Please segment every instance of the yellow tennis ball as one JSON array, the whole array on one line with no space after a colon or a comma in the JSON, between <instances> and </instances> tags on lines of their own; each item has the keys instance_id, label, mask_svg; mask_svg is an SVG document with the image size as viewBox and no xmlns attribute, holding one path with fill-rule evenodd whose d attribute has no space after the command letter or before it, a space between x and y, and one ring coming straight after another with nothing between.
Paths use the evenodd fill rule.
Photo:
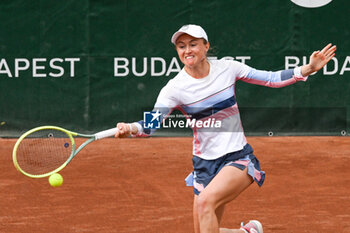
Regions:
<instances>
[{"instance_id":1,"label":"yellow tennis ball","mask_svg":"<svg viewBox=\"0 0 350 233\"><path fill-rule=\"evenodd\" d=\"M57 173L52 174L49 178L49 181L50 185L54 187L58 187L62 185L63 181L63 177L59 174Z\"/></svg>"}]
</instances>

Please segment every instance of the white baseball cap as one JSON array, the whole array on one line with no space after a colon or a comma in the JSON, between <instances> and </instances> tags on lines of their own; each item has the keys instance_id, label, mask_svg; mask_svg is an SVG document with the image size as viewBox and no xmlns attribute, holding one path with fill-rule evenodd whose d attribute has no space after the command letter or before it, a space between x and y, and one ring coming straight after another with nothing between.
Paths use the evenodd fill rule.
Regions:
<instances>
[{"instance_id":1,"label":"white baseball cap","mask_svg":"<svg viewBox=\"0 0 350 233\"><path fill-rule=\"evenodd\" d=\"M193 37L198 38L203 38L207 41L208 41L208 37L206 33L202 27L197 25L189 24L181 27L178 31L174 33L171 39L172 44L176 44L176 40L179 39L177 38L183 34L187 34Z\"/></svg>"}]
</instances>

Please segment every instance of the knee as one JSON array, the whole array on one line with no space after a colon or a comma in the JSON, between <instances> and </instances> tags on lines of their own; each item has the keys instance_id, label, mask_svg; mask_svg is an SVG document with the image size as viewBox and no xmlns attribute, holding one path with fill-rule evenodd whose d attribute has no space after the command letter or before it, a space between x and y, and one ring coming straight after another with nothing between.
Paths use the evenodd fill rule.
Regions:
<instances>
[{"instance_id":1,"label":"knee","mask_svg":"<svg viewBox=\"0 0 350 233\"><path fill-rule=\"evenodd\" d=\"M211 198L210 197L210 196L200 194L197 199L197 209L198 215L200 218L205 215L210 214L213 212L215 212L215 204Z\"/></svg>"}]
</instances>

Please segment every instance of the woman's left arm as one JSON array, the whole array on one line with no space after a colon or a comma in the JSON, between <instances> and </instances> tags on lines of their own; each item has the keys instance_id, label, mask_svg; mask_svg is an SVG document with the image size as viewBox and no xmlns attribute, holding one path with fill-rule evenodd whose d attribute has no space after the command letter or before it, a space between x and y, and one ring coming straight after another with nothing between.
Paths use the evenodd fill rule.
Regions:
<instances>
[{"instance_id":1,"label":"woman's left arm","mask_svg":"<svg viewBox=\"0 0 350 233\"><path fill-rule=\"evenodd\" d=\"M238 75L237 80L241 80L248 83L266 86L276 88L278 88L290 85L299 81L306 81L308 76L324 67L332 58L335 54L336 46L332 46L332 44L329 44L320 51L316 51L311 54L309 64L299 67L293 69L277 71L267 71L259 70L245 66L244 70L243 75Z\"/></svg>"}]
</instances>

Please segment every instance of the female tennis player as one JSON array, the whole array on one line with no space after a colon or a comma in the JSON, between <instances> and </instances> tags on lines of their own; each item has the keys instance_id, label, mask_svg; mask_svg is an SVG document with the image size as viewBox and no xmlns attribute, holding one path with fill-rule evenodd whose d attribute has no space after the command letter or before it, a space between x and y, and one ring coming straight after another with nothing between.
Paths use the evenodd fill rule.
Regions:
<instances>
[{"instance_id":1,"label":"female tennis player","mask_svg":"<svg viewBox=\"0 0 350 233\"><path fill-rule=\"evenodd\" d=\"M308 76L312 73L319 70L328 63L335 54L336 47L329 44L320 51L316 51L311 54L309 64L292 69L274 72L257 70L236 61L228 60L207 60L207 53L210 47L207 34L202 27L195 25L185 25L172 35L171 41L175 46L178 55L184 67L160 92L154 107L155 112L165 118L176 108L179 109L193 120L200 121L212 120L220 121L220 129L210 129L196 125L193 128L193 165L194 171L186 178L186 182L194 188L194 196L193 213L195 233L263 233L262 224L256 220L252 220L238 229L229 229L219 228L225 205L233 200L255 181L260 186L264 183L265 174L260 168L259 160L254 156L252 147L248 144L242 128L235 93L235 82L239 80L249 83L278 88L293 84L299 81L306 81ZM151 135L154 130L144 127L144 121L131 123L118 123L117 127L119 130L115 137L140 136Z\"/></svg>"}]
</instances>

